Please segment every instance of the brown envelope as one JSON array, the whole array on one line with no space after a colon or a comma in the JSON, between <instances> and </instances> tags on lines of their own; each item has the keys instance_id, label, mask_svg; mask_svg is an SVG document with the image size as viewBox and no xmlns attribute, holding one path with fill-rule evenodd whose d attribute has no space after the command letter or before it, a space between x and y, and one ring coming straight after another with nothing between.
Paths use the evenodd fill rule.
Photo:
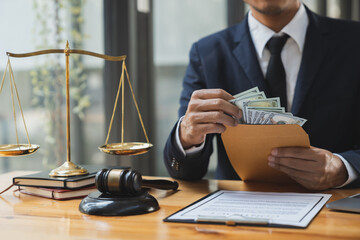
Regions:
<instances>
[{"instance_id":1,"label":"brown envelope","mask_svg":"<svg viewBox=\"0 0 360 240\"><path fill-rule=\"evenodd\" d=\"M270 154L272 149L278 147L288 147L293 146L306 147L310 147L309 137L300 125L248 125L240 124L235 127L227 127L226 131L222 134L222 139L229 159L233 167L242 180L247 181L255 181L278 182L284 183L289 182L295 182L285 174L268 166L268 157Z\"/></svg>"}]
</instances>

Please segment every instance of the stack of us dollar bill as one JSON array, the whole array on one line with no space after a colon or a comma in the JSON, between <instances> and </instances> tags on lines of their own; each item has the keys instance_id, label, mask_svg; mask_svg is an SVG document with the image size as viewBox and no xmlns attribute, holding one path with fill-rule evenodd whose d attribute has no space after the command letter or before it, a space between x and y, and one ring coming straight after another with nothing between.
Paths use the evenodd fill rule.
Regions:
<instances>
[{"instance_id":1,"label":"stack of us dollar bill","mask_svg":"<svg viewBox=\"0 0 360 240\"><path fill-rule=\"evenodd\" d=\"M235 99L230 100L231 103L235 105L241 109L243 113L243 117L240 121L240 123L247 124L297 124L301 126L308 120L299 117L293 116L292 113L285 112L285 108L281 106L279 97L271 98L266 97L263 91L259 91L258 87L255 87L235 95L234 96Z\"/></svg>"}]
</instances>

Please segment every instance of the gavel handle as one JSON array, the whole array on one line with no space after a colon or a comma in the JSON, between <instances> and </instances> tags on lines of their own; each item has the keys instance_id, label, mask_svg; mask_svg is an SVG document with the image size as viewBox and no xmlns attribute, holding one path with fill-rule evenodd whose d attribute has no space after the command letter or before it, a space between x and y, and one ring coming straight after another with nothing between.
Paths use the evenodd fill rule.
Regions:
<instances>
[{"instance_id":1,"label":"gavel handle","mask_svg":"<svg viewBox=\"0 0 360 240\"><path fill-rule=\"evenodd\" d=\"M176 190L178 187L179 186L177 182L176 181L162 180L149 180L143 179L142 182L142 186L147 187L155 188L165 190Z\"/></svg>"}]
</instances>

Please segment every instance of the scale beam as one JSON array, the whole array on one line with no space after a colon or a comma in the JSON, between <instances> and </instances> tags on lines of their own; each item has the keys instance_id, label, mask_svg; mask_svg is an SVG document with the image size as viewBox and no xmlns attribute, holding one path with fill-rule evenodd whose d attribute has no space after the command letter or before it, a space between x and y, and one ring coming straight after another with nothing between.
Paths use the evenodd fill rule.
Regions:
<instances>
[{"instance_id":1,"label":"scale beam","mask_svg":"<svg viewBox=\"0 0 360 240\"><path fill-rule=\"evenodd\" d=\"M100 54L94 52L83 50L69 49L68 53L73 54L78 54L87 55L95 57L104 59L108 61L123 61L126 59L126 55L118 56L112 56ZM48 54L59 53L65 53L65 49L51 49L47 50L44 50L26 53L23 53L19 54L7 52L7 56L17 58L22 58L35 56Z\"/></svg>"}]
</instances>

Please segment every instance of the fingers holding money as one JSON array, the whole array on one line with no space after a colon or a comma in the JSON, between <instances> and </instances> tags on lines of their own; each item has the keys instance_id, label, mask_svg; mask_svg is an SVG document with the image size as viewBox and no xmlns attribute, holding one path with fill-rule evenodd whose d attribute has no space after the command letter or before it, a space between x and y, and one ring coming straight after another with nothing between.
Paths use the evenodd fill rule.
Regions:
<instances>
[{"instance_id":1,"label":"fingers holding money","mask_svg":"<svg viewBox=\"0 0 360 240\"><path fill-rule=\"evenodd\" d=\"M230 126L236 126L237 124L237 120L221 111L210 111L208 112L204 111L200 111L196 113L189 113L187 117L186 115L187 120L193 124L205 124L212 123Z\"/></svg>"},{"instance_id":2,"label":"fingers holding money","mask_svg":"<svg viewBox=\"0 0 360 240\"><path fill-rule=\"evenodd\" d=\"M187 112L210 113L208 114L203 116L203 118L209 117L213 118L208 121L202 121L205 122L214 122L218 117L219 119L223 118L223 114L225 114L230 118L233 120L238 119L242 117L242 111L238 108L224 99L217 98L215 99L208 99L204 100L200 99L197 99L189 103L188 110Z\"/></svg>"},{"instance_id":3,"label":"fingers holding money","mask_svg":"<svg viewBox=\"0 0 360 240\"><path fill-rule=\"evenodd\" d=\"M213 133L222 133L227 128L224 126L236 126L238 122L238 119L242 117L242 111L228 101L234 97L222 89L205 89L194 91L189 102L187 111L180 125L180 140L185 150L193 146L200 144L204 141L206 134Z\"/></svg>"},{"instance_id":4,"label":"fingers holding money","mask_svg":"<svg viewBox=\"0 0 360 240\"><path fill-rule=\"evenodd\" d=\"M228 101L235 98L234 97L223 89L200 89L202 90L198 90L194 91L191 97L193 99L212 99L219 98Z\"/></svg>"},{"instance_id":5,"label":"fingers holding money","mask_svg":"<svg viewBox=\"0 0 360 240\"><path fill-rule=\"evenodd\" d=\"M193 93L189 103L187 112L205 112L216 111L225 113L238 119L242 117L242 111L228 101L234 98L234 97L225 91L221 89L201 89L203 90L198 90Z\"/></svg>"},{"instance_id":6,"label":"fingers holding money","mask_svg":"<svg viewBox=\"0 0 360 240\"><path fill-rule=\"evenodd\" d=\"M180 140L182 145L185 150L197 145L199 145L205 141L206 134L215 133L220 133L224 132L226 128L223 124L213 123L187 124L183 122L182 121L179 134L180 136Z\"/></svg>"}]
</instances>

